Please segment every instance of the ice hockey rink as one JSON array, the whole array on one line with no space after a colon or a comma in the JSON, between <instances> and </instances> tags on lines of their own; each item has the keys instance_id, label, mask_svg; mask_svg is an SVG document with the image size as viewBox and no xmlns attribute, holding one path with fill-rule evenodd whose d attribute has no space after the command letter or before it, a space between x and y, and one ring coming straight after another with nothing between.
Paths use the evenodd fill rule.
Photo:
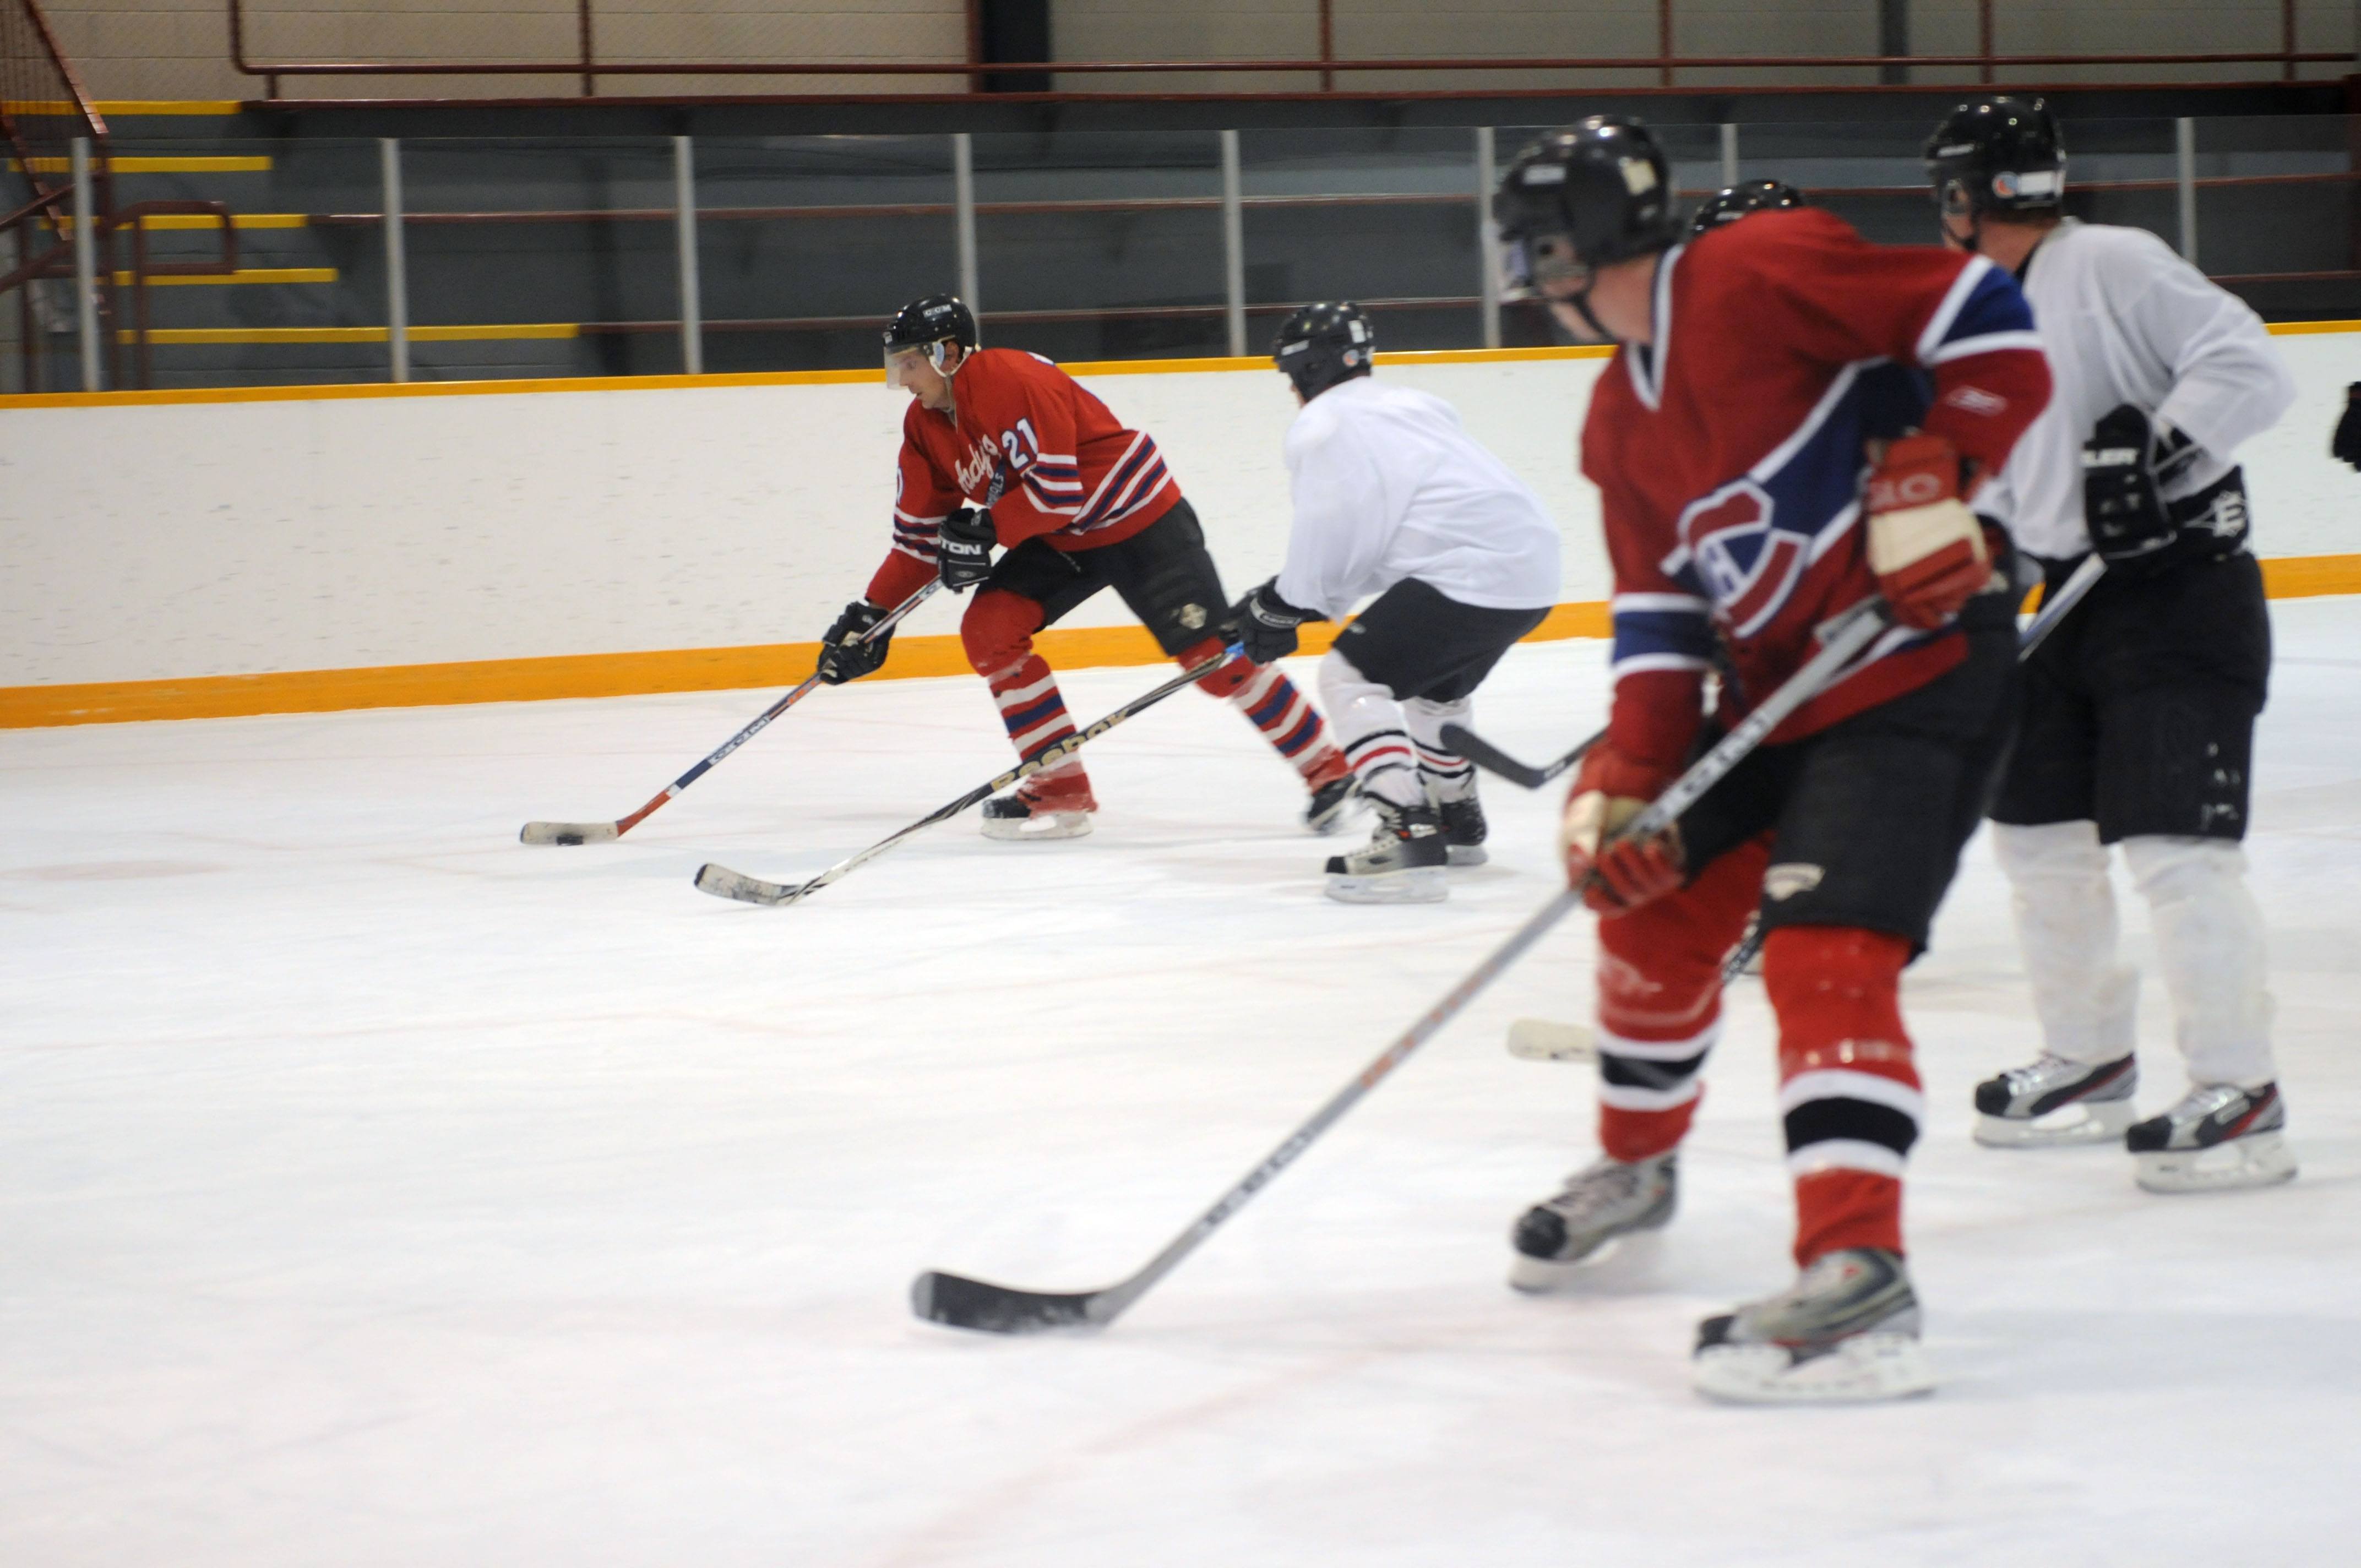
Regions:
<instances>
[{"instance_id":1,"label":"ice hockey rink","mask_svg":"<svg viewBox=\"0 0 2361 1568\"><path fill-rule=\"evenodd\" d=\"M1525 1564L2338 1563L2355 1561L2361 1399L2361 599L2276 602L2279 657L2260 741L2251 861L2266 911L2299 1180L2279 1190L2171 1198L2140 1194L2119 1150L1992 1153L1969 1143L1969 1087L2035 1045L1997 871L1978 841L1906 994L1931 1102L1908 1217L1939 1393L1891 1408L1730 1409L1691 1393L1686 1354L1696 1319L1791 1277L1768 1020L1756 986L1739 986L1670 1231L1601 1265L1583 1294L1531 1299L1504 1288L1510 1221L1591 1152L1588 1069L1511 1059L1501 1037L1517 1015L1587 1016L1589 916L1572 920L1115 1326L1092 1336L977 1338L914 1320L908 1283L935 1266L1035 1288L1088 1288L1135 1269L1551 894L1548 795L1488 784L1496 853L1439 907L1349 908L1323 900L1295 780L1227 707L1185 693L1089 748L1104 816L1087 840L1002 846L956 820L796 907L755 910L699 895L688 878L708 858L770 878L815 872L990 776L1005 749L979 682L909 679L822 691L619 844L524 849L522 821L626 812L769 700L754 692L12 731L0 737L11 828L0 854L7 1000L0 1033L0 1561L11 1564ZM1589 731L1602 711L1601 643L1520 648L1478 699L1483 729L1536 758ZM2144 1109L2180 1091L2160 987L2143 991ZM1070 674L1076 717L1104 711L1161 676L1136 667Z\"/></svg>"}]
</instances>

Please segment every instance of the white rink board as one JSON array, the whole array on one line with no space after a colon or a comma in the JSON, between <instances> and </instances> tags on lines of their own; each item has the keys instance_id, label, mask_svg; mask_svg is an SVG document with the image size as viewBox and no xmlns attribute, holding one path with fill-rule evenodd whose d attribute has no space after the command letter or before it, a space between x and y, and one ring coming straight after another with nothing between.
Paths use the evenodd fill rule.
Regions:
<instances>
[{"instance_id":1,"label":"white rink board","mask_svg":"<svg viewBox=\"0 0 2361 1568\"><path fill-rule=\"evenodd\" d=\"M903 397L877 384L633 389L9 410L0 428L0 687L810 641L864 585L884 552ZM1227 585L1238 592L1278 569L1289 519L1280 440L1294 406L1276 372L1181 372L1089 378L1121 419L1153 432L1201 516ZM1384 366L1379 374L1439 394L1546 499L1565 534L1564 600L1599 600L1608 591L1593 490L1575 473L1574 435L1603 360L1591 358ZM2281 336L2302 393L2288 421L2245 451L2264 555L2353 551L2361 479L2325 455L2327 434L2361 366L2361 334ZM1068 625L1122 624L1126 613L1111 595L1077 611ZM949 603L919 611L913 631L948 631L958 611Z\"/></svg>"},{"instance_id":2,"label":"white rink board","mask_svg":"<svg viewBox=\"0 0 2361 1568\"><path fill-rule=\"evenodd\" d=\"M2140 1194L2115 1151L1992 1152L1969 1142L1971 1085L2033 1047L2002 884L1980 842L1905 992L1929 1098L1907 1217L1939 1392L1874 1410L1718 1410L1688 1391L1684 1361L1697 1318L1790 1277L1772 1036L1758 986L1738 986L1684 1169L1679 1219L1572 1297L1531 1300L1504 1288L1510 1219L1592 1152L1589 1071L1510 1059L1501 1034L1521 1014L1581 1015L1593 966L1588 917L1572 919L1107 1332L1008 1343L914 1321L907 1283L930 1266L1050 1289L1104 1285L1142 1263L1550 894L1551 793L1488 789L1496 864L1455 874L1447 905L1351 909L1318 896L1319 842L1291 828L1301 789L1226 706L1184 694L1090 749L1103 824L1074 843L1000 846L949 823L790 910L724 905L687 886L708 857L771 877L819 869L990 773L1006 747L972 678L866 683L819 695L620 844L565 850L519 847L522 819L619 812L752 711L752 692L26 730L0 735L0 1561L14 1568L1886 1568L2210 1563L2315 1568L2353 1561L2355 1453L2361 1453L2361 598L2275 605L2280 660L2260 735L2253 843L2300 1179L2279 1190L2169 1199ZM1531 756L1589 729L1604 701L1600 642L1517 648L1477 698L1485 729ZM2180 1089L2153 968L2142 1001L2143 1108ZM1141 690L1141 670L1067 675L1077 713ZM2126 907L2130 953L2147 963L2145 913Z\"/></svg>"}]
</instances>

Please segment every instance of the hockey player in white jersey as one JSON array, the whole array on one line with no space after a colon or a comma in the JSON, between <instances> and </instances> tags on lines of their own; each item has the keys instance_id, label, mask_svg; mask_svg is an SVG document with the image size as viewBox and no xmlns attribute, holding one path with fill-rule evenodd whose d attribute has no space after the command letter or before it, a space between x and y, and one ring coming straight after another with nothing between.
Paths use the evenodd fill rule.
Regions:
<instances>
[{"instance_id":1,"label":"hockey player in white jersey","mask_svg":"<svg viewBox=\"0 0 2361 1568\"><path fill-rule=\"evenodd\" d=\"M1481 863L1486 829L1472 765L1443 744L1444 724L1471 725L1471 696L1510 645L1539 625L1556 598L1560 580L1558 529L1535 494L1463 430L1455 410L1437 397L1371 379L1375 334L1363 310L1351 303L1313 303L1293 313L1277 334L1273 356L1303 405L1284 439L1294 519L1284 569L1241 600L1232 615L1246 656L1261 665L1294 652L1301 622L1340 618L1368 595L1379 596L1344 629L1318 670L1323 705L1378 825L1367 847L1327 861L1327 894L1343 902L1435 902L1446 897L1444 866Z\"/></svg>"},{"instance_id":2,"label":"hockey player in white jersey","mask_svg":"<svg viewBox=\"0 0 2361 1568\"><path fill-rule=\"evenodd\" d=\"M2295 1175L2271 1047L2262 917L2243 876L2253 728L2266 696L2270 632L2235 450L2286 412L2295 389L2258 317L2146 231L2062 217L2066 155L2057 125L2041 100L2003 98L1959 108L1936 129L1926 154L1945 240L2018 275L2055 378L2055 396L1979 501L2057 585L2095 548L2107 574L2029 662L2019 740L1991 813L2045 1043L2039 1058L1978 1086L1976 1138L1988 1146L2020 1146L2125 1139L2139 1185L2158 1192L2282 1181ZM2160 1115L2134 1120L2136 974L2119 959L2107 847L2116 845L2148 906L2191 1089Z\"/></svg>"}]
</instances>

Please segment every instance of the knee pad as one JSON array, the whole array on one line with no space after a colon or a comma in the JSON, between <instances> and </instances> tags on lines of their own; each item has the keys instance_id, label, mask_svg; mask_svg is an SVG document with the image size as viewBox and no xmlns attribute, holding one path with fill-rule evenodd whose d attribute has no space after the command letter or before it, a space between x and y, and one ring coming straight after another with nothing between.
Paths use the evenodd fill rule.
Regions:
<instances>
[{"instance_id":1,"label":"knee pad","mask_svg":"<svg viewBox=\"0 0 2361 1568\"><path fill-rule=\"evenodd\" d=\"M1333 648L1322 659L1317 669L1317 682L1323 706L1333 717L1341 714L1356 702L1375 699L1391 707L1395 700L1391 689L1367 677L1340 650Z\"/></svg>"},{"instance_id":2,"label":"knee pad","mask_svg":"<svg viewBox=\"0 0 2361 1568\"><path fill-rule=\"evenodd\" d=\"M1041 626L1042 607L1035 601L1005 590L986 587L979 591L961 620L961 633L963 649L972 669L986 676L1021 662L1031 652L1030 635Z\"/></svg>"},{"instance_id":3,"label":"knee pad","mask_svg":"<svg viewBox=\"0 0 2361 1568\"><path fill-rule=\"evenodd\" d=\"M1799 926L1773 929L1763 944L1763 981L1779 1025L1782 1080L1825 1069L1854 1068L1897 1076L1894 1067L1908 1074L1911 1047L1899 1012L1899 978L1912 952L1906 939L1855 927Z\"/></svg>"},{"instance_id":4,"label":"knee pad","mask_svg":"<svg viewBox=\"0 0 2361 1568\"><path fill-rule=\"evenodd\" d=\"M2096 822L2077 820L2032 826L1993 823L1994 853L2006 877L2013 883L2046 878L2104 878L2107 871L2106 850L2099 840Z\"/></svg>"}]
</instances>

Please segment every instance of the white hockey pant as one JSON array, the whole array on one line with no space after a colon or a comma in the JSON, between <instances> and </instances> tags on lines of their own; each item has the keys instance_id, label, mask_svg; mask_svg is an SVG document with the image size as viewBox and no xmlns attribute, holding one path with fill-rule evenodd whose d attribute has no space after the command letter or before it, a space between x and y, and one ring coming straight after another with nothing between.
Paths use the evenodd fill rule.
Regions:
<instances>
[{"instance_id":1,"label":"white hockey pant","mask_svg":"<svg viewBox=\"0 0 2361 1568\"><path fill-rule=\"evenodd\" d=\"M1369 679L1339 652L1332 649L1322 660L1318 672L1323 705L1363 793L1401 806L1422 806L1433 802L1464 799L1476 794L1474 767L1443 745L1439 730L1448 722L1469 726L1473 703L1466 698L1445 703L1419 697L1399 702L1391 689Z\"/></svg>"},{"instance_id":2,"label":"white hockey pant","mask_svg":"<svg viewBox=\"0 0 2361 1568\"><path fill-rule=\"evenodd\" d=\"M2244 851L2233 841L2177 836L2139 836L2122 845L2135 884L2147 903L2166 988L2175 1007L2176 1038L2192 1082L2259 1086L2276 1076L2268 1040L2273 1005L2267 988L2263 919L2245 881ZM2106 853L2092 821L2077 821L2032 827L1993 824L1996 854L2012 887L2017 933L2048 1048L2061 1058L2093 1064L2117 1059L2134 1049L2137 977L2117 956L2117 924Z\"/></svg>"}]
</instances>

